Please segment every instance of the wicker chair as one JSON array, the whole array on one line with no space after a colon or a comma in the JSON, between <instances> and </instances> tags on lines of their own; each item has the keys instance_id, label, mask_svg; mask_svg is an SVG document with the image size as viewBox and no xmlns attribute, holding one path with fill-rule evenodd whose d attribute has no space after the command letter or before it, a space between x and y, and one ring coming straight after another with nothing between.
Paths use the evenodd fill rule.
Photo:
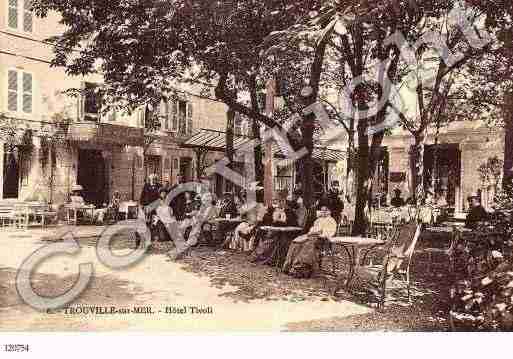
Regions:
<instances>
[{"instance_id":1,"label":"wicker chair","mask_svg":"<svg viewBox=\"0 0 513 359\"><path fill-rule=\"evenodd\" d=\"M399 229L398 234L393 240L386 245L386 252L382 264L374 265L371 264L359 266L356 274L362 279L376 284L380 292L379 308L383 308L385 303L387 283L397 275L402 277L406 284L409 302L411 302L410 284L411 278L411 274L410 270L413 254L421 232L421 225L413 224L408 224L403 226ZM364 262L366 256L363 259Z\"/></svg>"}]
</instances>

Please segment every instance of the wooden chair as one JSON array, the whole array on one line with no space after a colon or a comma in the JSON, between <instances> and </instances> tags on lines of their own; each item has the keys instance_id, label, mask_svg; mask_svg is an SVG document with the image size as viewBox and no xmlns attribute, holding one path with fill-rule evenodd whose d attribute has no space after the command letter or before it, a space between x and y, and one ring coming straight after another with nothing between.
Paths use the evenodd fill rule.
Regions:
<instances>
[{"instance_id":1,"label":"wooden chair","mask_svg":"<svg viewBox=\"0 0 513 359\"><path fill-rule=\"evenodd\" d=\"M2 227L10 227L14 225L14 205L11 203L5 203L7 204L2 203L1 205L0 203L0 222Z\"/></svg>"},{"instance_id":2,"label":"wooden chair","mask_svg":"<svg viewBox=\"0 0 513 359\"><path fill-rule=\"evenodd\" d=\"M410 284L411 278L411 274L410 270L413 254L421 232L421 224L407 224L400 228L396 238L386 245L386 252L382 264L374 265L362 265L357 268L357 274L359 278L373 282L377 285L380 295L379 308L383 308L385 303L387 283L397 275L402 277L406 285L408 296L408 301L411 302ZM366 260L364 255L363 260Z\"/></svg>"},{"instance_id":3,"label":"wooden chair","mask_svg":"<svg viewBox=\"0 0 513 359\"><path fill-rule=\"evenodd\" d=\"M13 218L13 223L16 228L27 229L29 224L30 214L31 216L30 210L28 206L22 203L16 203L13 208L12 216Z\"/></svg>"}]
</instances>

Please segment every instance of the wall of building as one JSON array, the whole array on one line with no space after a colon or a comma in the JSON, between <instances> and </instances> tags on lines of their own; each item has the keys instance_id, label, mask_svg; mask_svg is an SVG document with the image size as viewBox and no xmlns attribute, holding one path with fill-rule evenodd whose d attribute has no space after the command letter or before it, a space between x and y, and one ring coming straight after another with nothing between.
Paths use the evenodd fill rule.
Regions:
<instances>
[{"instance_id":1,"label":"wall of building","mask_svg":"<svg viewBox=\"0 0 513 359\"><path fill-rule=\"evenodd\" d=\"M58 22L59 18L56 13L50 13L47 19L34 18L33 29L31 33L11 29L7 25L7 16L8 0L0 0L0 87L0 112L17 121L18 126L34 129L34 148L29 159L27 181L20 185L19 200L33 199L38 198L48 200L52 199L54 203L65 201L71 187L77 183L78 164L78 153L80 148L102 150L107 169L109 196L115 190L121 191L123 199L138 199L143 186L145 177L143 148L105 143L74 142L60 145L56 148L56 163L53 170L53 178L49 168L43 169L40 158L41 152L41 142L38 132L46 122L53 122L57 116L68 119L73 122L79 120L79 99L64 95L63 91L74 88L80 88L84 81L102 83L101 76L77 77L67 76L62 68L49 67L53 56L52 47L44 40L65 30ZM193 105L192 115L193 128L207 128L225 131L226 122L226 106L220 102L194 95L200 93L200 86L183 86L185 99ZM175 182L180 167L174 168L174 162L182 157L190 157L193 161L192 174L196 174L195 169L195 156L192 150L180 148L177 139L162 131L158 140L147 149L147 154L161 156L162 181ZM33 78L33 108L31 114L9 112L7 106L7 78L9 69L16 69L30 73ZM138 126L137 114L118 116L113 124L128 126ZM0 137L0 183L3 183L3 143ZM219 157L223 154L213 154L208 157ZM2 186L0 186L0 200L2 197ZM134 162L134 156L139 159ZM209 96L214 97L213 91Z\"/></svg>"}]
</instances>

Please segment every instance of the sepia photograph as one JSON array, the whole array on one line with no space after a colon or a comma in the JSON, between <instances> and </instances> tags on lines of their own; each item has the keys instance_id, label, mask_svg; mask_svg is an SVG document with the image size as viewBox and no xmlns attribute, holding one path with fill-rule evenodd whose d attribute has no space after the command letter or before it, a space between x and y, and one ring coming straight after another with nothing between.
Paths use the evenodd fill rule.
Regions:
<instances>
[{"instance_id":1,"label":"sepia photograph","mask_svg":"<svg viewBox=\"0 0 513 359\"><path fill-rule=\"evenodd\" d=\"M0 0L0 353L31 352L28 339L2 340L2 333L245 333L384 333L444 333L449 338L472 332L509 332L513 330L513 2L505 0Z\"/></svg>"}]
</instances>

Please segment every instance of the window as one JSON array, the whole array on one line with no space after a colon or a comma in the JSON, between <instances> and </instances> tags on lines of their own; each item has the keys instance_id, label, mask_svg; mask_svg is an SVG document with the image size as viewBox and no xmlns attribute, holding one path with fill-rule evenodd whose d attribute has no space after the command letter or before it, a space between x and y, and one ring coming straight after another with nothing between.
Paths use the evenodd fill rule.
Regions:
<instances>
[{"instance_id":1,"label":"window","mask_svg":"<svg viewBox=\"0 0 513 359\"><path fill-rule=\"evenodd\" d=\"M176 132L178 131L178 102L176 101L172 101L171 104L171 131Z\"/></svg>"},{"instance_id":2,"label":"window","mask_svg":"<svg viewBox=\"0 0 513 359\"><path fill-rule=\"evenodd\" d=\"M167 131L171 130L170 129L170 116L169 105L170 105L167 99L163 99L159 105L159 107L158 111L162 130Z\"/></svg>"},{"instance_id":3,"label":"window","mask_svg":"<svg viewBox=\"0 0 513 359\"><path fill-rule=\"evenodd\" d=\"M82 86L82 93L80 97L79 112L79 116L81 120L90 121L98 121L101 105L101 92L99 91L99 87L96 83L84 82Z\"/></svg>"},{"instance_id":4,"label":"window","mask_svg":"<svg viewBox=\"0 0 513 359\"><path fill-rule=\"evenodd\" d=\"M182 100L172 100L161 103L161 107L159 111L162 122L163 129L167 131L178 132L182 136L192 133L192 103Z\"/></svg>"},{"instance_id":5,"label":"window","mask_svg":"<svg viewBox=\"0 0 513 359\"><path fill-rule=\"evenodd\" d=\"M242 135L243 135L243 121L242 117L239 113L235 113L234 120L234 134L239 136Z\"/></svg>"},{"instance_id":6,"label":"window","mask_svg":"<svg viewBox=\"0 0 513 359\"><path fill-rule=\"evenodd\" d=\"M28 114L33 113L33 78L32 74L18 70L8 70L7 99L7 105L8 111L15 112L22 112Z\"/></svg>"},{"instance_id":7,"label":"window","mask_svg":"<svg viewBox=\"0 0 513 359\"><path fill-rule=\"evenodd\" d=\"M31 9L31 0L8 0L8 15L7 23L9 28L20 31L31 33L33 32L33 15Z\"/></svg>"}]
</instances>

